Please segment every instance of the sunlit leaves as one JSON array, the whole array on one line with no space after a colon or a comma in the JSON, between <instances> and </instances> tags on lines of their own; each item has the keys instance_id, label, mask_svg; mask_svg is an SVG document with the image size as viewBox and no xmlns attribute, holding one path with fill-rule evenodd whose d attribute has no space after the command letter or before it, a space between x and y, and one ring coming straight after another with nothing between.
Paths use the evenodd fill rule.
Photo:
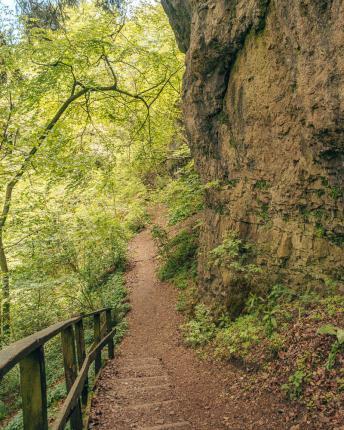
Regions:
<instances>
[{"instance_id":1,"label":"sunlit leaves","mask_svg":"<svg viewBox=\"0 0 344 430\"><path fill-rule=\"evenodd\" d=\"M4 234L5 250L9 256L14 319L20 313L32 321L31 314L38 306L49 313L53 302L43 294L52 294L56 308L44 321L51 321L74 308L92 307L102 274L112 267L118 269L123 266L126 244L130 236L144 225L146 218L147 185L151 186L151 179L166 172L166 160L169 156L169 145L182 137L177 125L183 59L176 47L173 34L159 5L143 7L124 22L122 16L107 12L91 3L82 3L78 9L65 9L66 19L59 29L31 28L29 32L17 30L16 36L0 46L1 69L5 80L0 91L0 137L5 136L1 145L0 192L20 167L27 153L36 146L46 126L62 104L72 93L84 88L92 89L73 102L46 136L38 151L31 160L15 190ZM114 86L114 91L103 91L98 89L105 86ZM25 319L13 326L17 331ZM27 308L22 302L25 297Z\"/></svg>"}]
</instances>

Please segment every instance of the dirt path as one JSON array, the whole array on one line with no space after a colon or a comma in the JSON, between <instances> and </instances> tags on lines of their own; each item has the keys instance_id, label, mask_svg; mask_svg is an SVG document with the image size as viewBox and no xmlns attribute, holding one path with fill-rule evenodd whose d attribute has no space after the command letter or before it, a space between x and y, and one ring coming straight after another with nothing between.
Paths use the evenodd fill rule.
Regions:
<instances>
[{"instance_id":1,"label":"dirt path","mask_svg":"<svg viewBox=\"0 0 344 430\"><path fill-rule=\"evenodd\" d=\"M120 346L116 359L108 363L101 376L93 403L90 425L92 429L116 430L139 429L153 430L174 429L216 430L225 429L237 430L256 429L291 429L294 418L300 422L300 417L291 418L287 406L268 396L258 393L254 396L245 392L240 384L241 376L240 370L233 367L201 361L194 352L183 345L178 328L183 319L175 310L176 294L172 286L158 282L156 275L156 261L157 249L147 229L135 237L130 246L130 253L132 268L127 274L127 283L130 289L132 309L129 315L129 332Z\"/></svg>"}]
</instances>

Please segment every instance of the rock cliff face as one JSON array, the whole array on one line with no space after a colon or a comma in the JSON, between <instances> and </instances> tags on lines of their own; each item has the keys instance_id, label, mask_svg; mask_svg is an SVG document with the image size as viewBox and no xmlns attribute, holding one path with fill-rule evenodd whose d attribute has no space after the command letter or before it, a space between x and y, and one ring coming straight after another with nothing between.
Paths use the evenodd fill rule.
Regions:
<instances>
[{"instance_id":1,"label":"rock cliff face","mask_svg":"<svg viewBox=\"0 0 344 430\"><path fill-rule=\"evenodd\" d=\"M184 80L184 112L186 127L197 169L205 183L212 182L207 192L199 262L199 272L203 295L230 308L236 294L225 270L209 269L207 262L210 250L218 245L230 231L235 231L242 239L256 245L258 264L265 268L271 283L280 282L317 288L326 288L333 283L342 284L344 277L344 226L343 222L344 146L344 0L162 0L181 49L186 53L186 72ZM247 292L242 284L243 299Z\"/></svg>"}]
</instances>

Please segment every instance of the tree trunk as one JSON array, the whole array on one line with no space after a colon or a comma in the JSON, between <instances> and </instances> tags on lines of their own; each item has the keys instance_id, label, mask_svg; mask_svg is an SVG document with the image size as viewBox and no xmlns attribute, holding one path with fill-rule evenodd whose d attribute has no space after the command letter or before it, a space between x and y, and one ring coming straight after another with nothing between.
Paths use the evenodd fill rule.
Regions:
<instances>
[{"instance_id":1,"label":"tree trunk","mask_svg":"<svg viewBox=\"0 0 344 430\"><path fill-rule=\"evenodd\" d=\"M10 335L10 301L9 274L9 270L6 255L4 249L2 237L3 232L1 228L0 233L0 266L2 277L2 335L3 341L8 342Z\"/></svg>"}]
</instances>

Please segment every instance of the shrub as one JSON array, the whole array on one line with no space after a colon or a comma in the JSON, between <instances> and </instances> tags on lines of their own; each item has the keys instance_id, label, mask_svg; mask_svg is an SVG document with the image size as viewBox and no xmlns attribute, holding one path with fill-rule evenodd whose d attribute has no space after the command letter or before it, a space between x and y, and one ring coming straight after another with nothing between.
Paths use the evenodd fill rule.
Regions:
<instances>
[{"instance_id":1,"label":"shrub","mask_svg":"<svg viewBox=\"0 0 344 430\"><path fill-rule=\"evenodd\" d=\"M140 207L136 207L135 206L131 207L129 212L126 218L127 225L129 229L132 233L137 233L143 230L149 222L149 216L144 208Z\"/></svg>"},{"instance_id":2,"label":"shrub","mask_svg":"<svg viewBox=\"0 0 344 430\"><path fill-rule=\"evenodd\" d=\"M163 253L166 255L166 259L159 272L159 278L163 281L171 280L178 274L185 272L189 272L191 278L194 274L196 269L195 265L196 261L195 262L198 246L198 237L197 233L184 230L176 236L165 245Z\"/></svg>"},{"instance_id":3,"label":"shrub","mask_svg":"<svg viewBox=\"0 0 344 430\"><path fill-rule=\"evenodd\" d=\"M264 336L264 328L256 315L244 315L239 317L227 327L218 331L215 340L216 349L215 354L219 357L228 359L231 358L239 358L244 359L249 353L252 347L258 343Z\"/></svg>"},{"instance_id":4,"label":"shrub","mask_svg":"<svg viewBox=\"0 0 344 430\"><path fill-rule=\"evenodd\" d=\"M180 290L176 307L178 311L182 312L188 315L193 315L194 313L195 308L199 302L198 291L197 287L195 287L192 281L189 281L188 284L187 288Z\"/></svg>"},{"instance_id":5,"label":"shrub","mask_svg":"<svg viewBox=\"0 0 344 430\"><path fill-rule=\"evenodd\" d=\"M253 254L253 247L250 243L245 243L240 239L236 237L235 233L230 233L223 241L220 245L213 249L210 253L209 264L219 267L225 267L232 270L232 271L242 275L246 279L250 279L253 275L262 271L258 266L249 263L249 259Z\"/></svg>"},{"instance_id":6,"label":"shrub","mask_svg":"<svg viewBox=\"0 0 344 430\"><path fill-rule=\"evenodd\" d=\"M169 209L169 223L173 225L187 218L203 209L204 203L204 198L203 189L199 178L197 174L194 170L193 162L192 161L178 171L178 177L169 183L163 192L163 200L167 205Z\"/></svg>"},{"instance_id":7,"label":"shrub","mask_svg":"<svg viewBox=\"0 0 344 430\"><path fill-rule=\"evenodd\" d=\"M187 344L193 347L203 345L210 341L214 337L215 331L215 325L212 319L210 311L204 304L198 304L195 309L195 313L194 318L182 326L182 330L184 334L185 340Z\"/></svg>"},{"instance_id":8,"label":"shrub","mask_svg":"<svg viewBox=\"0 0 344 430\"><path fill-rule=\"evenodd\" d=\"M251 291L257 291L264 286L263 271L256 265L252 263L255 253L253 245L245 242L236 237L235 233L231 232L224 239L221 244L210 251L208 260L209 268L217 277L219 271L222 276L224 287L229 290L226 299L226 304L227 310L231 317L237 317L242 313L248 296Z\"/></svg>"}]
</instances>

